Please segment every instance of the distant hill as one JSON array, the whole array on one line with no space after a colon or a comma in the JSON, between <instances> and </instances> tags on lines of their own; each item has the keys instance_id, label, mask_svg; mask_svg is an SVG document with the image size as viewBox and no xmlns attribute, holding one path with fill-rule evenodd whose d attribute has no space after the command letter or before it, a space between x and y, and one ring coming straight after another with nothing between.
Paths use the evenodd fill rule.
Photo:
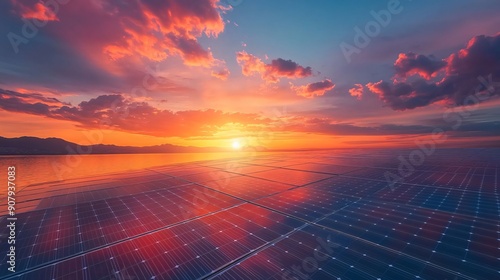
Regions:
<instances>
[{"instance_id":1,"label":"distant hill","mask_svg":"<svg viewBox=\"0 0 500 280\"><path fill-rule=\"evenodd\" d=\"M88 153L95 154L121 154L144 153L186 153L209 152L228 152L228 149L209 147L179 146L168 144L144 147L105 145L101 144L88 146L80 145L57 138L44 138L30 137L8 138L0 137L0 155L55 155L78 154L84 154Z\"/></svg>"}]
</instances>

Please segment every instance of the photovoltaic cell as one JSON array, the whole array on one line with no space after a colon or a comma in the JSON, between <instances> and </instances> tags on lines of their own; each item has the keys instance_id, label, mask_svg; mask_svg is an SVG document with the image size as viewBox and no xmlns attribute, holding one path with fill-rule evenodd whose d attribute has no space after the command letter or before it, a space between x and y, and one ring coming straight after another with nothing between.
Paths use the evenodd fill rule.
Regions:
<instances>
[{"instance_id":1,"label":"photovoltaic cell","mask_svg":"<svg viewBox=\"0 0 500 280\"><path fill-rule=\"evenodd\" d=\"M304 224L292 218L272 212L250 204L245 204L205 216L164 229L133 238L102 248L97 249L54 265L51 269L45 269L45 273L49 273L47 279L68 279L69 275L75 279L110 279L110 271L122 276L133 275L139 279L194 279L208 275L231 263L235 259L241 258L276 239L291 232ZM18 279L32 279L33 275L40 275L40 271L26 272Z\"/></svg>"},{"instance_id":2,"label":"photovoltaic cell","mask_svg":"<svg viewBox=\"0 0 500 280\"><path fill-rule=\"evenodd\" d=\"M248 176L254 177L261 178L273 181L300 186L317 181L331 177L332 175L316 173L295 170L283 169L273 169L275 170L264 171L253 173Z\"/></svg>"},{"instance_id":3,"label":"photovoltaic cell","mask_svg":"<svg viewBox=\"0 0 500 280\"><path fill-rule=\"evenodd\" d=\"M33 185L18 193L16 273L6 271L6 253L0 256L0 279L267 279L500 279L500 200L498 190L500 149L453 149L437 150L404 176L392 187L386 179L387 173L400 174L401 157L408 157L409 150L351 150L275 153L252 157L170 165L141 171ZM7 242L0 244L1 252L7 252ZM2 236L9 234L5 227L0 229Z\"/></svg>"},{"instance_id":4,"label":"photovoltaic cell","mask_svg":"<svg viewBox=\"0 0 500 280\"><path fill-rule=\"evenodd\" d=\"M202 184L216 190L247 200L252 200L267 196L293 188L293 185L271 181L253 177L243 176L239 176L206 182Z\"/></svg>"},{"instance_id":5,"label":"photovoltaic cell","mask_svg":"<svg viewBox=\"0 0 500 280\"><path fill-rule=\"evenodd\" d=\"M489 222L473 219L466 225L467 217L444 212L395 204L391 204L366 200L357 202L321 220L318 224L343 232L423 260L428 260L443 267L471 275L475 278L490 279L497 277L500 257L500 250L498 246L498 234L499 226L492 226Z\"/></svg>"},{"instance_id":6,"label":"photovoltaic cell","mask_svg":"<svg viewBox=\"0 0 500 280\"><path fill-rule=\"evenodd\" d=\"M260 252L254 254L249 258L234 266L216 275L211 279L356 279L414 279L421 275L432 272L432 276L439 274L450 279L462 279L459 274L398 253L393 251L389 251L380 246L371 245L357 239L313 226L308 226L302 230L291 234L285 238Z\"/></svg>"}]
</instances>

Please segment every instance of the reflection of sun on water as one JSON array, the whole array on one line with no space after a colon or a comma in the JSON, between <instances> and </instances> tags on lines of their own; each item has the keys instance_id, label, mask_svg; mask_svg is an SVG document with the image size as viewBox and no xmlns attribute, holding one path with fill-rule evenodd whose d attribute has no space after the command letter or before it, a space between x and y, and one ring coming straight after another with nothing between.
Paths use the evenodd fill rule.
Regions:
<instances>
[{"instance_id":1,"label":"reflection of sun on water","mask_svg":"<svg viewBox=\"0 0 500 280\"><path fill-rule=\"evenodd\" d=\"M242 146L240 140L238 139L234 139L232 142L232 147L234 150L238 150L241 149Z\"/></svg>"}]
</instances>

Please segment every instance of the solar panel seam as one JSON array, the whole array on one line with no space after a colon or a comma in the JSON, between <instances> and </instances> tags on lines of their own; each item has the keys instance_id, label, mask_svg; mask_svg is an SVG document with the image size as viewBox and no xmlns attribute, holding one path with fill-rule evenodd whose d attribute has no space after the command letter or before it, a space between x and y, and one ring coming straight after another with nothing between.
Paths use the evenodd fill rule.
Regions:
<instances>
[{"instance_id":1,"label":"solar panel seam","mask_svg":"<svg viewBox=\"0 0 500 280\"><path fill-rule=\"evenodd\" d=\"M64 180L54 181L28 185L29 189L25 189L28 190L33 190L33 187L37 186L41 186L49 184L56 184L56 186L62 185L66 185L71 182L74 184L75 182L73 181L80 182L81 184L83 178L73 178L75 179ZM90 179L85 178L85 181L83 181L85 184L94 182L98 182L104 180L110 176L116 175L120 175L122 176L126 174L129 174L129 172L121 172L119 173L115 173L103 175L93 179L88 180ZM50 187L48 191L46 188L41 189L48 192L60 191L59 190L61 189L55 189L55 190L51 188ZM110 182L108 182L101 182L101 184L106 184ZM120 177L118 180L122 180Z\"/></svg>"},{"instance_id":2,"label":"solar panel seam","mask_svg":"<svg viewBox=\"0 0 500 280\"><path fill-rule=\"evenodd\" d=\"M447 213L460 216L477 219L484 220L485 222L496 223L499 221L488 218L479 216L475 216L469 215L464 213L452 212L446 210L433 208L420 206L419 204L404 203L396 202L386 199L382 198L378 198L389 203L401 205L412 206L424 209L430 209ZM456 191L452 189L451 189L448 191ZM427 187L429 186L424 186Z\"/></svg>"},{"instance_id":3,"label":"solar panel seam","mask_svg":"<svg viewBox=\"0 0 500 280\"><path fill-rule=\"evenodd\" d=\"M237 196L232 195L212 188L199 183L193 182L191 183L205 187L214 191L216 191L226 195L231 196L235 198L243 201L266 209L280 214L286 216L291 216L291 215L278 211L272 208L266 207L262 205L255 203L252 201L241 198ZM301 186L297 186L287 190L285 191L288 191L299 188L305 187L305 185ZM332 178L330 177L322 179L321 179L311 183L315 183ZM309 223L307 220L301 219L299 219L307 224ZM277 195L275 194L277 193L270 195L271 196ZM337 211L331 212L334 213L339 210L335 210ZM343 207L347 207L349 205L347 205ZM269 180L267 181L271 181L273 180ZM259 177L256 178L260 179ZM251 177L253 176L248 176Z\"/></svg>"},{"instance_id":4,"label":"solar panel seam","mask_svg":"<svg viewBox=\"0 0 500 280\"><path fill-rule=\"evenodd\" d=\"M115 189L132 185L137 184L138 183L128 183L130 184L125 184L125 186L121 186L117 187L116 186L108 188L103 188L106 189ZM23 204L31 202L35 202L39 200L41 200L37 198L32 199L24 200L23 199L22 204ZM20 192L24 190L23 194L27 191L29 191L29 186L27 186L16 192L18 196ZM82 191L71 193L72 194L85 193L94 190L86 190ZM59 194L61 195L56 195L51 197L64 196L69 195L67 194ZM50 187L48 191L45 191L41 193L51 192L51 191ZM99 181L100 179L98 180L88 180L91 181ZM52 190L52 192L58 191L60 190ZM50 184L48 183L44 183L41 185ZM59 183L62 181L57 181L55 182ZM0 213L4 212L6 211L0 211ZM118 173L121 174L121 175L126 173ZM157 180L151 180L154 181L159 181ZM170 176L168 176L172 178L174 177ZM98 191L102 190L104 189L98 189L100 190ZM7 208L3 208L1 209L5 209ZM121 179L120 182L122 182Z\"/></svg>"},{"instance_id":5,"label":"solar panel seam","mask_svg":"<svg viewBox=\"0 0 500 280\"><path fill-rule=\"evenodd\" d=\"M404 214L404 211L403 212ZM433 213L434 213L434 212L433 211Z\"/></svg>"},{"instance_id":6,"label":"solar panel seam","mask_svg":"<svg viewBox=\"0 0 500 280\"><path fill-rule=\"evenodd\" d=\"M120 178L117 179L110 182L100 183L105 186L111 183L115 183L117 182L124 183L124 186L130 185L137 184L137 182L131 182L128 180L124 180ZM56 189L50 188L50 189L45 191L49 193L60 191L60 189ZM64 181L58 181L58 183L62 183L59 185L63 185L65 189L67 189L68 183L63 183L66 181L62 180ZM157 181L159 179L152 179L148 181L141 181L141 183L145 183L153 181ZM125 172L123 173L118 173L115 175L120 175L129 174ZM92 180L88 181L84 181L86 184L92 181ZM99 188L99 190L105 189L107 188ZM116 186L112 186L114 187L108 187L111 188L116 188ZM97 180L93 180L96 181L101 180L103 179L99 179ZM81 187L79 186L77 187L73 187L76 188ZM92 186L96 186L94 185L89 185ZM100 184L96 185L99 186L99 185ZM82 179L77 179L80 180Z\"/></svg>"},{"instance_id":7,"label":"solar panel seam","mask_svg":"<svg viewBox=\"0 0 500 280\"><path fill-rule=\"evenodd\" d=\"M497 178L498 170L496 167L498 165L487 161L480 161L477 159L473 159L467 164L463 163L465 159L456 160L461 163L460 167L453 169L458 173L448 172L421 172L416 174L409 179L413 180L406 185L416 188L421 187L423 188L413 191L409 188L405 188L397 195L387 196L387 188L383 187L374 193L368 192L366 190L369 184L361 185L358 190L353 190L353 193L361 195L359 196L341 193L345 196L358 198L363 197L363 199L358 201L366 202L371 201L385 202L384 205L387 204L387 208L393 207L397 208L398 206L410 209L419 209L427 211L434 211L437 213L443 213L455 215L451 217L458 217L458 220L453 220L458 230L454 229L457 238L461 237L462 233L472 237L472 233L467 233L469 225L475 225L477 229L480 225L483 229L474 231L474 236L477 240L471 240L474 242L466 243L465 249L472 248L463 255L461 255L465 258L475 250L481 254L483 253L482 248L488 244L482 244L485 243L492 244L493 240L489 240L493 237L488 233L489 225L497 224L496 233L498 237L499 232L498 230L499 226L498 221L485 217L481 217L480 214L485 212L480 212L474 216L474 207L481 207L490 213L491 209L496 210L500 210L500 205L499 200L496 194L498 192L493 192L494 196L490 198L491 192L486 192L486 184L490 187L493 181L495 189ZM298 186L294 186L289 189L280 191L279 193L273 193L263 197L265 198L280 194L285 194L285 193L296 189L307 188L308 190L315 189L313 192L308 192L308 194L312 194L312 197L301 200L304 204L298 206L301 210L300 211L309 210L312 214L312 210L316 210L323 215L322 218L332 214L325 214L323 211L324 202L328 203L328 200L323 200L318 197L321 195L328 195L332 194L326 186L313 186L316 182L312 182ZM334 226L332 225L326 227L315 221L323 219L320 217L318 218L314 215L309 215L304 219L294 218L300 221L305 221L304 226L310 225L313 227L325 229L326 231L333 232L339 232L345 236L349 236L349 231L345 232L341 230L337 229L337 231L333 230ZM241 199L242 192L235 195L230 195L227 193L222 191L221 193L228 197L230 196L238 201L243 201L263 209L266 208L261 205L259 205L250 200ZM122 211L122 207L117 207L114 212L115 219L119 221L121 216L126 220L129 220L125 215L129 212ZM274 208L280 204L275 204L266 209L269 211L290 217L294 217L294 216ZM320 172L311 172L307 170L296 169L284 167L273 167L273 169L287 171L285 170L301 171L313 173L322 173ZM186 201L185 196L192 194L188 191L180 193L173 194L178 198ZM447 157L438 154L435 158L437 159L432 161L436 163L445 162ZM376 182L379 184L385 182L382 180L375 180L364 177L356 179L368 182ZM331 177L322 179L317 181L328 180L334 178L340 178L348 180L353 178L349 176L333 176ZM457 221L461 221L462 218L465 221L469 221L472 223L472 218L477 223L470 224L466 222L467 226L456 225ZM63 220L64 222L63 216L61 216L63 209L59 208L59 217L56 212L54 218L57 218L60 224ZM444 216L439 215L434 224L439 225ZM208 188L196 182L197 178L194 178L193 185L203 188ZM380 246L385 252L388 248L394 250L394 246L385 247L383 242ZM423 262L424 258L417 257L418 262L423 264L428 265L429 261ZM292 157L295 162L301 162L302 158L295 155ZM460 189L446 186L451 184L462 185ZM483 258L475 256L469 256L474 259L476 263ZM279 179L286 177L286 172L277 175ZM486 167L490 167L494 165L496 168L491 171L487 171ZM443 255L443 260L447 260L447 258L454 258L454 255L447 256ZM436 227L430 227L430 231L439 232ZM435 266L438 270L442 271L440 262ZM120 201L123 201L123 204L130 203L130 201L119 198ZM374 156L372 155L364 157L355 157L360 158L369 159ZM371 239L367 240L361 237L363 243L370 242ZM391 155L384 155L383 159L390 159ZM257 178L260 180L265 180L265 178L246 176L250 178ZM342 208L344 209L356 203L357 201L343 207ZM405 212L404 208L399 208L400 214ZM290 211L290 207L292 204L286 206L287 207L285 211ZM71 201L75 197L69 196L67 201ZM406 222L410 227L414 220ZM477 187L477 190L468 189L472 186ZM97 196L97 193L90 193L91 196ZM446 154L449 156L454 156L451 152ZM421 168L424 170L431 170L430 166L429 168ZM332 189L341 185L332 185ZM300 199L300 196L294 196L296 200ZM42 212L45 218L48 212ZM198 219L198 215L197 217L192 217L193 221ZM54 205L55 201L51 201L50 205ZM459 249L463 249L461 245L457 245ZM429 272L421 272L423 276ZM407 254L397 254L399 255L412 256ZM236 207L243 204L238 204L231 207ZM351 185L345 185L348 187L353 187L352 183ZM108 201L104 200L104 204L108 204ZM448 244L454 244L450 243L450 239L448 237ZM154 201L154 196L151 196L151 200ZM54 224L59 224L54 219ZM37 230L40 231L41 227L37 227ZM450 253L454 250L451 246ZM446 170L452 170L448 166ZM117 242L123 242L127 238ZM59 247L62 251L65 247ZM234 262L226 264L229 265L234 264ZM360 168L353 171L360 170L364 169ZM471 276L476 275L474 271ZM155 194L153 190L150 194ZM422 217L424 212L420 212ZM87 214L83 214L82 219ZM207 213L204 215L209 215L212 213ZM430 236L428 240L433 240ZM475 244L475 248L470 247ZM450 268L450 266L445 266L445 268ZM486 171L489 174L487 178ZM134 195L129 195L130 197L134 197ZM457 208L461 206L466 208ZM218 211L224 211L225 208ZM58 244L67 244L63 242ZM114 221L108 220L115 224ZM234 267L234 266L227 268L230 269ZM420 184L417 182L425 182ZM81 194L85 192L77 192ZM273 162L280 162L277 160ZM488 252L486 249L484 253ZM411 217L417 216L416 214ZM479 167L476 165L482 165ZM181 176L177 178L183 178ZM376 196L381 194L382 196ZM94 208L92 211L96 211ZM262 249L263 251L267 249ZM350 274L351 276L355 274Z\"/></svg>"},{"instance_id":8,"label":"solar panel seam","mask_svg":"<svg viewBox=\"0 0 500 280\"><path fill-rule=\"evenodd\" d=\"M211 190L217 192L234 198L245 202L249 202L251 201L225 192L211 187L204 184L205 183L200 183L186 179L184 179L191 183L197 185ZM255 177L251 176L245 176L247 177L259 179L269 181L271 182L283 184L283 183L271 180L268 180L264 178ZM290 184L291 188L286 190L292 190L290 189L297 188L292 185L291 186ZM274 193L270 195L274 195L278 193Z\"/></svg>"},{"instance_id":9,"label":"solar panel seam","mask_svg":"<svg viewBox=\"0 0 500 280\"><path fill-rule=\"evenodd\" d=\"M237 259L223 267L199 279L212 279L220 274L221 274L233 267L235 264L243 261L254 255L255 255L278 242L286 238L290 235L294 233L299 231L307 226L307 224L303 224L303 225L287 233L287 234L277 238L262 245L258 248L253 251L246 254ZM284 214L286 216L290 216L285 214Z\"/></svg>"},{"instance_id":10,"label":"solar panel seam","mask_svg":"<svg viewBox=\"0 0 500 280\"><path fill-rule=\"evenodd\" d=\"M27 200L23 200L23 202L27 202L36 201L43 199L50 198L54 198L67 196L70 194L68 194L62 194L58 195L42 198L31 199ZM125 187L133 186L134 185L138 183L131 183L127 185L123 185L101 189L97 190L99 191L114 189L119 189ZM83 191L72 193L71 194L75 194L90 193L92 196L92 192L95 192L96 190L86 190L88 191ZM179 187L187 185L189 185L189 182L184 183L186 184L172 186L169 188ZM160 180L152 180L154 181L149 181L145 183L155 182L162 181ZM62 205L58 205L60 206L69 205L73 205L71 204L66 204ZM50 208L52 207L47 207L45 208L39 208L42 209ZM149 191L153 191L155 190L151 190ZM140 192L143 193L145 192ZM134 195L136 194L131 194ZM40 209L35 209L38 210Z\"/></svg>"},{"instance_id":11,"label":"solar panel seam","mask_svg":"<svg viewBox=\"0 0 500 280\"><path fill-rule=\"evenodd\" d=\"M299 185L292 185L293 187L288 190L291 190L297 188L303 187L313 183L317 183L331 178L339 175L325 174L323 174L324 175L330 175L330 177L323 178L312 182L306 183ZM265 179L272 182L281 183L283 184L283 182L273 180L260 177L248 175L248 177L263 179ZM302 171L304 172L308 172L309 171ZM322 174L323 173L316 173L318 174ZM314 172L309 172L311 173L313 173Z\"/></svg>"},{"instance_id":12,"label":"solar panel seam","mask_svg":"<svg viewBox=\"0 0 500 280\"><path fill-rule=\"evenodd\" d=\"M361 241L371 245L383 248L385 250L395 253L399 255L403 255L409 258L425 264L429 265L446 272L469 279L474 279L474 278L464 275L458 274L454 271L441 266L439 266L429 262L413 256L387 247L353 235L331 228L327 226L320 225L315 223L311 223L311 225L330 230L350 237Z\"/></svg>"},{"instance_id":13,"label":"solar panel seam","mask_svg":"<svg viewBox=\"0 0 500 280\"><path fill-rule=\"evenodd\" d=\"M73 259L92 252L121 243L125 241L136 239L143 236L157 232L183 224L191 221L196 220L225 211L239 206L243 204L237 204L230 207L221 209L220 210L191 218L162 227L129 237L92 248L92 249L75 254L38 265L29 269L29 271L17 271L13 273L9 276L3 279L12 279L26 273L44 268L55 264L60 263L69 259Z\"/></svg>"},{"instance_id":14,"label":"solar panel seam","mask_svg":"<svg viewBox=\"0 0 500 280\"><path fill-rule=\"evenodd\" d=\"M352 178L357 179L374 181L387 183L387 181L373 178L369 178L357 176L341 175L336 175L338 176L348 178ZM409 182L401 182L407 185L419 186L426 187L438 188L445 189L458 190L455 188L439 186L434 186L422 184L413 183ZM480 194L480 193L484 193L484 191L479 191L464 189L459 189L459 190L467 192L475 193ZM497 192L486 192L492 194L497 195ZM399 187L395 187L396 189Z\"/></svg>"},{"instance_id":15,"label":"solar panel seam","mask_svg":"<svg viewBox=\"0 0 500 280\"><path fill-rule=\"evenodd\" d=\"M149 190L142 192L120 196L118 197L132 197L137 195L138 194L144 194L151 193L157 191L157 189L152 189L154 190ZM172 186L167 188L168 189L173 189L187 186L193 184L192 182L186 182L185 184ZM77 203L62 205L58 205L61 206L65 206L76 205L84 203L88 203L90 201L85 201L81 203ZM34 209L31 211L28 212L43 211L51 208L43 208L39 209ZM93 202L102 201L103 201L109 198L101 198L100 196L100 199L92 200ZM86 193L84 192L79 192L82 193ZM19 211L18 214L21 214ZM27 212L22 212L25 213Z\"/></svg>"},{"instance_id":16,"label":"solar panel seam","mask_svg":"<svg viewBox=\"0 0 500 280\"><path fill-rule=\"evenodd\" d=\"M350 172L340 173L331 172L321 171L306 170L302 169L292 168L289 166L285 166L287 167L278 167L276 168L286 170L301 171L315 173L321 174L332 175L337 175L346 174L352 172L357 171L363 168L357 168L359 169L348 171Z\"/></svg>"},{"instance_id":17,"label":"solar panel seam","mask_svg":"<svg viewBox=\"0 0 500 280\"><path fill-rule=\"evenodd\" d=\"M307 224L330 230L348 236L375 246L379 246L385 250L390 251L399 255L404 255L417 261L431 265L441 270L457 275L456 272L443 267L432 264L428 262L407 254L401 252L387 247L356 236L348 233L331 228L330 227L318 224L316 221L309 221L293 215L281 212L281 211L270 208L268 209L277 212L283 215L289 215ZM466 277L466 279L475 279L470 277ZM347 207L351 205L346 205L342 209ZM264 206L258 205L265 208L268 208ZM323 218L321 218L317 221L319 221Z\"/></svg>"},{"instance_id":18,"label":"solar panel seam","mask_svg":"<svg viewBox=\"0 0 500 280\"><path fill-rule=\"evenodd\" d=\"M261 172L261 171L245 174L238 173L230 171L226 171L235 174L236 174L247 177L260 179L275 183L279 183L286 184L293 186L295 186L295 185L283 182L281 182L273 180L266 178L258 177L250 175L247 174L252 174ZM274 167L275 168L270 170L278 169L279 168ZM255 165L258 166L262 166L260 165ZM264 170L267 171L269 170Z\"/></svg>"},{"instance_id":19,"label":"solar panel seam","mask_svg":"<svg viewBox=\"0 0 500 280\"><path fill-rule=\"evenodd\" d=\"M433 241L433 239L429 239L425 237L420 237L420 239L426 239L430 241ZM477 252L477 254L479 254L489 257L487 254L483 254L482 252ZM364 229L364 228L357 226L353 226L352 228ZM434 232L438 234L442 232L440 231L438 232ZM427 225L431 225L431 223L426 223ZM436 245L436 246L440 244L439 241ZM457 247L457 249L461 249L463 248ZM450 220L449 225L451 222ZM445 235L440 236L442 237ZM334 221L337 222L337 220ZM470 233L469 236L471 235ZM350 224L349 226L351 226ZM465 232L464 230L463 232ZM447 236L449 236L448 234ZM469 242L468 244L470 244ZM467 252L466 250L465 252ZM344 223L345 225L345 222Z\"/></svg>"}]
</instances>

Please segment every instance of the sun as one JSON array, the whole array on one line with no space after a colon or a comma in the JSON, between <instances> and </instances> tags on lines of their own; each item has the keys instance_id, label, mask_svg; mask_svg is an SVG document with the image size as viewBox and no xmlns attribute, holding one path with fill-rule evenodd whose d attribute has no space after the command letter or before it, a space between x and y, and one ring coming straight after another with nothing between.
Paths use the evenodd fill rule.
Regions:
<instances>
[{"instance_id":1,"label":"sun","mask_svg":"<svg viewBox=\"0 0 500 280\"><path fill-rule=\"evenodd\" d=\"M232 142L232 148L235 150L240 150L242 147L241 143L239 139L234 139Z\"/></svg>"}]
</instances>

